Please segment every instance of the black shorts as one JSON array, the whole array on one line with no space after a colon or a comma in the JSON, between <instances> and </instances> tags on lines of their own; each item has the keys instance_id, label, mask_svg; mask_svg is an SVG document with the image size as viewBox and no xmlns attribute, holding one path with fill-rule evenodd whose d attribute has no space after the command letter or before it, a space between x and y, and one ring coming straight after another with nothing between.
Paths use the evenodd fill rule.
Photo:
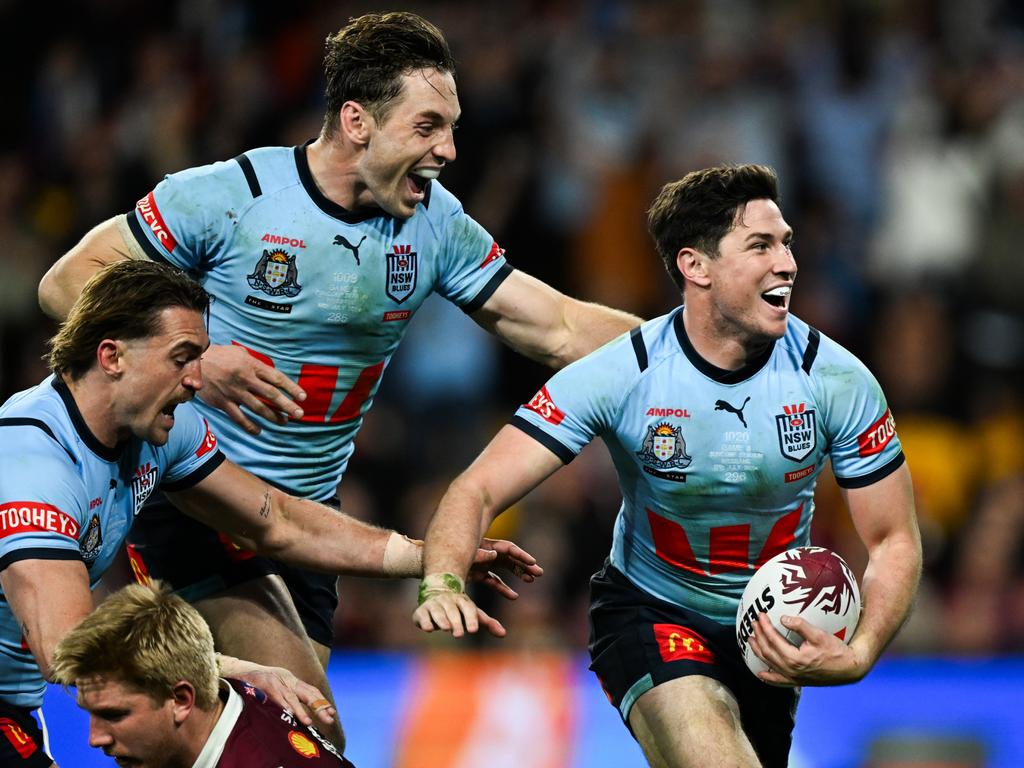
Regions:
<instances>
[{"instance_id":1,"label":"black shorts","mask_svg":"<svg viewBox=\"0 0 1024 768\"><path fill-rule=\"evenodd\" d=\"M46 738L43 728L30 709L14 706L0 699L0 768L49 768L54 762L45 750Z\"/></svg>"},{"instance_id":2,"label":"black shorts","mask_svg":"<svg viewBox=\"0 0 1024 768\"><path fill-rule=\"evenodd\" d=\"M230 587L270 574L279 574L286 584L308 636L316 642L329 647L334 643L333 618L338 602L336 575L302 569L265 558L237 547L225 536L179 511L163 494L155 493L144 505L129 534L131 567L137 580L141 572L168 583L182 597L191 602L212 596ZM321 503L339 509L341 503L333 499Z\"/></svg>"},{"instance_id":3,"label":"black shorts","mask_svg":"<svg viewBox=\"0 0 1024 768\"><path fill-rule=\"evenodd\" d=\"M745 665L736 642L734 626L717 623L703 615L655 598L633 585L620 571L607 563L591 580L590 637L589 646L591 665L611 703L618 709L627 728L630 709L640 695L658 685L674 679L692 675L701 675L720 681L733 693L739 705L743 728L765 768L787 767L799 689L774 687L761 682Z\"/></svg>"}]
</instances>

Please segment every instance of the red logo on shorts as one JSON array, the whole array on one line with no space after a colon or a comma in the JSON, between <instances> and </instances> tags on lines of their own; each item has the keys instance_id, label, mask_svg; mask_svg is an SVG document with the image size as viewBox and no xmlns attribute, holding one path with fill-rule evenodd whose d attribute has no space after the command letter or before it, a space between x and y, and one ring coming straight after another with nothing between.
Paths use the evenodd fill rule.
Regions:
<instances>
[{"instance_id":1,"label":"red logo on shorts","mask_svg":"<svg viewBox=\"0 0 1024 768\"><path fill-rule=\"evenodd\" d=\"M668 662L683 660L691 660L706 663L714 663L715 657L708 647L703 637L688 628L679 625L665 624L654 624L653 629L663 661Z\"/></svg>"},{"instance_id":2,"label":"red logo on shorts","mask_svg":"<svg viewBox=\"0 0 1024 768\"><path fill-rule=\"evenodd\" d=\"M8 718L0 718L0 729L13 747L22 758L27 758L34 754L38 748L35 742L22 728L19 724Z\"/></svg>"}]
</instances>

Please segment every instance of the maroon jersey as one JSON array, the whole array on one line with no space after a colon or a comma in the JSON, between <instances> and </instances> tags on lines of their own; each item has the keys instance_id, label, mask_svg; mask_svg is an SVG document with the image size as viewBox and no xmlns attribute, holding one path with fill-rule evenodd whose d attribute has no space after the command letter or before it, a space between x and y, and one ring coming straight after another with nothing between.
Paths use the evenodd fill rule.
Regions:
<instances>
[{"instance_id":1,"label":"maroon jersey","mask_svg":"<svg viewBox=\"0 0 1024 768\"><path fill-rule=\"evenodd\" d=\"M288 711L270 702L262 691L244 681L231 679L226 681L232 690L220 719L195 766L215 768L289 768L293 766L307 768L354 768L351 763L339 755L335 747L312 728L305 726Z\"/></svg>"}]
</instances>

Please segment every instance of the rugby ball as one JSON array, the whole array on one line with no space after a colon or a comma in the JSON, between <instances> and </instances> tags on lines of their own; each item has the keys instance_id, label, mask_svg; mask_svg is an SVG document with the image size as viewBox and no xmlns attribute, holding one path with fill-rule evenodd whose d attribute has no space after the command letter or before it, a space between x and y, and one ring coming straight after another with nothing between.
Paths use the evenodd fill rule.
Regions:
<instances>
[{"instance_id":1,"label":"rugby ball","mask_svg":"<svg viewBox=\"0 0 1024 768\"><path fill-rule=\"evenodd\" d=\"M859 621L861 606L857 581L846 562L837 554L826 548L808 546L790 549L765 562L754 574L744 590L737 612L736 638L745 662L754 675L769 668L750 648L748 641L759 613L767 613L774 627L796 647L804 640L796 631L785 629L780 620L782 616L799 616L812 625L830 633L848 644Z\"/></svg>"}]
</instances>

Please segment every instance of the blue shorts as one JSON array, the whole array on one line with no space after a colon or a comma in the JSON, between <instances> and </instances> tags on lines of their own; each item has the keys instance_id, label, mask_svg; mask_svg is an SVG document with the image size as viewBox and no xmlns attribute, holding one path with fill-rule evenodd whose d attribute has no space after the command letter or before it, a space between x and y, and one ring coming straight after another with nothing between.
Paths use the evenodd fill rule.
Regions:
<instances>
[{"instance_id":1,"label":"blue shorts","mask_svg":"<svg viewBox=\"0 0 1024 768\"><path fill-rule=\"evenodd\" d=\"M225 536L179 511L163 494L153 493L136 519L129 535L132 569L137 578L141 568L151 577L168 583L176 593L191 602L214 596L230 587L271 574L279 574L288 588L308 636L320 644L331 647L334 639L333 620L338 601L336 575L302 569L262 557L237 547ZM338 509L341 503L333 499L321 503Z\"/></svg>"},{"instance_id":2,"label":"blue shorts","mask_svg":"<svg viewBox=\"0 0 1024 768\"><path fill-rule=\"evenodd\" d=\"M49 768L54 762L47 752L47 738L42 721L35 718L39 717L38 711L12 705L0 699L0 768Z\"/></svg>"},{"instance_id":3,"label":"blue shorts","mask_svg":"<svg viewBox=\"0 0 1024 768\"><path fill-rule=\"evenodd\" d=\"M734 626L717 623L703 615L655 598L632 584L620 571L607 563L591 580L590 638L588 647L592 661L590 668L597 676L609 700L618 710L628 728L628 715L636 700L651 688L671 680L692 675L702 675L719 681L730 690L738 702L743 728L765 768L787 767L799 689L775 687L761 682L745 665L736 642Z\"/></svg>"}]
</instances>

